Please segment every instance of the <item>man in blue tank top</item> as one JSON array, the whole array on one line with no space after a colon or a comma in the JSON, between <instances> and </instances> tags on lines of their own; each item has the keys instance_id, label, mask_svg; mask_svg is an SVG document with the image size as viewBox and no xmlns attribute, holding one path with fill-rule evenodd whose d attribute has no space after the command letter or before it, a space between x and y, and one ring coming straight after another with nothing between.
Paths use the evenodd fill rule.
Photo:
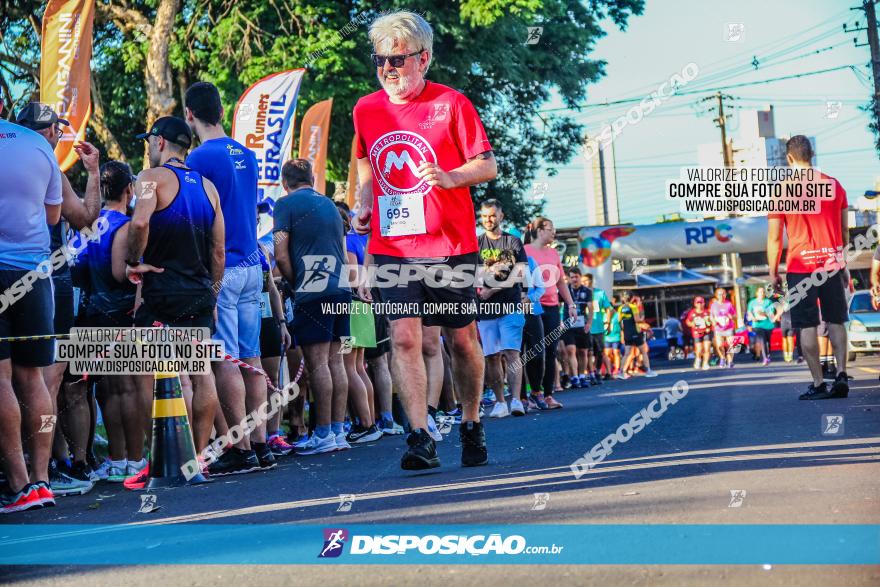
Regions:
<instances>
[{"instance_id":1,"label":"man in blue tank top","mask_svg":"<svg viewBox=\"0 0 880 587\"><path fill-rule=\"evenodd\" d=\"M218 89L208 82L197 82L187 89L185 97L185 114L187 123L202 143L187 156L187 165L212 182L217 188L224 217L228 219L225 237L225 270L221 281L214 283L217 290L217 338L223 340L227 353L257 368L262 368L260 357L261 297L263 283L258 254L256 220L258 165L254 152L227 136L222 126L223 110ZM244 416L267 402L267 386L264 377L252 371L243 370L230 362L214 363L220 397L227 426L232 426L241 422ZM274 466L274 459L268 446L265 422L260 421L249 437L245 436L236 446L244 450L254 449L263 469ZM220 460L212 468L212 474L220 475L248 472L237 463Z\"/></svg>"},{"instance_id":2,"label":"man in blue tank top","mask_svg":"<svg viewBox=\"0 0 880 587\"><path fill-rule=\"evenodd\" d=\"M75 269L80 279L76 280L88 293L88 302L85 309L86 321L81 326L112 328L129 327L133 325L133 309L135 305L136 287L126 277L125 262L129 224L128 209L134 194L134 179L130 168L126 163L111 160L101 167L101 191L104 204L99 216L106 222L106 230L100 239L88 242L86 249L79 257ZM136 476L147 467L148 461L143 453L144 437L150 438L152 426L151 410L152 396L140 396L133 375L113 375L103 377L107 392L99 394L98 398L109 440L108 457L94 472L99 479L122 483L127 477Z\"/></svg>"},{"instance_id":3,"label":"man in blue tank top","mask_svg":"<svg viewBox=\"0 0 880 587\"><path fill-rule=\"evenodd\" d=\"M143 304L136 313L135 326L150 327L156 322L173 327L212 327L215 303L213 284L221 279L225 263L223 216L216 189L211 182L186 166L182 161L191 143L190 129L182 119L170 116L157 119L149 132L137 136L147 140L150 168L140 173L135 184L136 206L129 226L126 260L128 278L134 283L142 282ZM199 453L207 446L218 404L214 376L210 374L190 376L193 386L192 415L195 448ZM143 394L152 394L153 376L138 376L138 384ZM146 469L141 475L146 482L148 474Z\"/></svg>"}]
</instances>

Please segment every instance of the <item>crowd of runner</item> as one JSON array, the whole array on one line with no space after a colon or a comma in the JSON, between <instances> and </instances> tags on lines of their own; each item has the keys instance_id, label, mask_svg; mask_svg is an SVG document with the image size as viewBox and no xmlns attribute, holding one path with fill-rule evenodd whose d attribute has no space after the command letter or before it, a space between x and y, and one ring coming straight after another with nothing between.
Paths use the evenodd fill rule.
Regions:
<instances>
[{"instance_id":1,"label":"crowd of runner","mask_svg":"<svg viewBox=\"0 0 880 587\"><path fill-rule=\"evenodd\" d=\"M327 453L406 434L402 469L415 470L440 466L435 445L458 424L463 467L488 463L483 416L495 418L563 408L557 392L635 376L655 377L648 344L653 335L641 298L633 291L605 292L582 266L563 267L552 220L539 216L521 230L504 231L503 204L490 198L474 210L469 187L494 179L498 168L475 107L458 91L424 79L433 56L431 27L418 15L399 11L376 19L369 31L380 90L361 99L353 110L358 164L358 202L352 209L316 191L311 163L301 158L285 162L280 174L285 195L276 202L258 201L258 162L253 152L225 134L219 90L199 81L185 92L183 117L159 117L140 138L147 142L148 162L137 177L124 161L99 162L98 149L83 141L75 148L89 176L84 194L76 195L52 153L67 123L43 104L29 103L12 123L0 119L0 151L11 164L2 171L4 212L0 220L0 425L0 456L4 465L0 504L5 513L53 505L55 496L87 493L99 480L141 490L149 478L154 377L148 374L82 377L55 359L53 337L67 335L73 327L205 327L239 363L217 360L208 374L180 374L196 452L200 453L294 379L302 391L284 410L263 420L201 471L209 478L272 469L279 457ZM727 290L719 287L709 304L700 296L680 318L668 318L662 326L671 347L694 359L695 369L730 368L743 340ZM771 330L781 320L785 361L794 361L792 315L778 311L761 288L744 312L756 340L752 352L767 365ZM821 298L836 354L841 322L834 293ZM257 239L260 214L272 214L273 231ZM45 273L52 252L64 248L69 259ZM812 345L816 327L802 317L803 345ZM840 393L845 361L838 355L834 393ZM383 284L362 278L372 273L394 278ZM470 285L449 283L470 274L478 276Z\"/></svg>"}]
</instances>

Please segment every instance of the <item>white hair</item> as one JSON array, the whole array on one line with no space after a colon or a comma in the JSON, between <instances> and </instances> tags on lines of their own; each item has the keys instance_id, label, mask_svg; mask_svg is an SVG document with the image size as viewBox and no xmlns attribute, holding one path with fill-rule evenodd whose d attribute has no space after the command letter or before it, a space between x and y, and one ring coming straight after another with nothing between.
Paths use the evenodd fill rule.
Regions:
<instances>
[{"instance_id":1,"label":"white hair","mask_svg":"<svg viewBox=\"0 0 880 587\"><path fill-rule=\"evenodd\" d=\"M370 26L369 33L370 40L375 48L382 42L388 39L411 46L415 50L423 49L428 52L428 65L430 65L433 55L433 31L430 25L421 15L408 11L398 11L387 13L374 20Z\"/></svg>"}]
</instances>

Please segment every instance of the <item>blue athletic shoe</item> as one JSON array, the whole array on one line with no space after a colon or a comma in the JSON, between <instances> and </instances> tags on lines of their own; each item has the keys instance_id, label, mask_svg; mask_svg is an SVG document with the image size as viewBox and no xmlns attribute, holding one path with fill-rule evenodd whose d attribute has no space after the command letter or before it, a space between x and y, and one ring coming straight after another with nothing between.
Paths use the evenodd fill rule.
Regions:
<instances>
[{"instance_id":1,"label":"blue athletic shoe","mask_svg":"<svg viewBox=\"0 0 880 587\"><path fill-rule=\"evenodd\" d=\"M547 410L548 407L545 401L543 393L538 394L531 394L529 397L532 402L536 405L539 410Z\"/></svg>"}]
</instances>

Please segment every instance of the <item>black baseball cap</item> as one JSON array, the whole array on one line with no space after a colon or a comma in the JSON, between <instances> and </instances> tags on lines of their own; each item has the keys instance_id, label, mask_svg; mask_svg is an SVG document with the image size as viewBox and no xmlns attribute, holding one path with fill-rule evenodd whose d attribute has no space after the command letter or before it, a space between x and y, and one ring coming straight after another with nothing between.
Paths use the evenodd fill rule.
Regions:
<instances>
[{"instance_id":1,"label":"black baseball cap","mask_svg":"<svg viewBox=\"0 0 880 587\"><path fill-rule=\"evenodd\" d=\"M29 102L18 114L16 118L16 122L21 125L33 130L42 130L50 127L57 123L70 126L69 121L59 118L56 112L49 105L39 102Z\"/></svg>"},{"instance_id":2,"label":"black baseball cap","mask_svg":"<svg viewBox=\"0 0 880 587\"><path fill-rule=\"evenodd\" d=\"M139 134L134 138L145 139L150 136L159 136L180 146L187 149L191 146L192 140L192 131L183 119L172 116L166 116L158 119L154 122L149 132Z\"/></svg>"}]
</instances>

